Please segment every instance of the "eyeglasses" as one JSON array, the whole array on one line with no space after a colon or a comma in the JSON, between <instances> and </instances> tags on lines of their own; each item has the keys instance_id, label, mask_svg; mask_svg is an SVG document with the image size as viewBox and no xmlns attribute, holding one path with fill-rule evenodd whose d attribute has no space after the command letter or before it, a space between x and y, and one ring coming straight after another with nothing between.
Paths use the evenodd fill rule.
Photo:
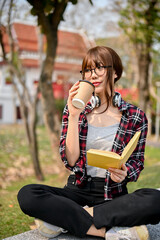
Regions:
<instances>
[{"instance_id":1,"label":"eyeglasses","mask_svg":"<svg viewBox=\"0 0 160 240\"><path fill-rule=\"evenodd\" d=\"M80 73L81 73L83 77L88 78L90 78L91 77L93 72L91 71L94 71L97 76L101 76L105 73L105 69L108 68L113 67L111 66L97 66L96 68L90 69L84 69L84 71L80 71Z\"/></svg>"}]
</instances>

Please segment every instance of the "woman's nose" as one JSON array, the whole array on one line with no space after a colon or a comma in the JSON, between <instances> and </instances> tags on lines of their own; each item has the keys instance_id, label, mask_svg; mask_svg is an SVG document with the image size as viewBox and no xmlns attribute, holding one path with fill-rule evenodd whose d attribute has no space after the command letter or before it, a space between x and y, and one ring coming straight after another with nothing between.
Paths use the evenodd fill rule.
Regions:
<instances>
[{"instance_id":1,"label":"woman's nose","mask_svg":"<svg viewBox=\"0 0 160 240\"><path fill-rule=\"evenodd\" d=\"M98 77L97 76L94 69L92 71L92 78Z\"/></svg>"}]
</instances>

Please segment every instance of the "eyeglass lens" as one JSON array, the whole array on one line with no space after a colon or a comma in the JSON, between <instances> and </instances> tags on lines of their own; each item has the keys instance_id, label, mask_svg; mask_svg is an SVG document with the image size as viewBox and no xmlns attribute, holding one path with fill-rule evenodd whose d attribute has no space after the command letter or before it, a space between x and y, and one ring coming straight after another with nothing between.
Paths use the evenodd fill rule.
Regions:
<instances>
[{"instance_id":1,"label":"eyeglass lens","mask_svg":"<svg viewBox=\"0 0 160 240\"><path fill-rule=\"evenodd\" d=\"M105 71L104 67L100 66L102 67L97 67L94 69L86 69L84 72L85 77L87 78L91 77L91 76L93 72L93 71L97 74L95 75L102 76L103 75Z\"/></svg>"}]
</instances>

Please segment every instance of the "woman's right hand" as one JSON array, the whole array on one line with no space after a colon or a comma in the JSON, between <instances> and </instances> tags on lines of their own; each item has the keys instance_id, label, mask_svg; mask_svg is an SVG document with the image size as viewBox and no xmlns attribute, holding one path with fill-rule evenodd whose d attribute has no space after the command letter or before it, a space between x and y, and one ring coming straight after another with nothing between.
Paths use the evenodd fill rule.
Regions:
<instances>
[{"instance_id":1,"label":"woman's right hand","mask_svg":"<svg viewBox=\"0 0 160 240\"><path fill-rule=\"evenodd\" d=\"M67 102L70 116L75 117L77 116L78 118L83 109L79 109L73 106L72 101L72 100L77 93L79 88L79 81L77 81L71 88L69 91L68 101Z\"/></svg>"}]
</instances>

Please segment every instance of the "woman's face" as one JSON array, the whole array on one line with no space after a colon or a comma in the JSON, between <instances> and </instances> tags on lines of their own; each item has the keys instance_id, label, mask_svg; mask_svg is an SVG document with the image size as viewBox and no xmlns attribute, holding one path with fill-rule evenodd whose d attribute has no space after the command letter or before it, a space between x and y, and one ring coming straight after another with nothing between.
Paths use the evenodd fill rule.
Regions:
<instances>
[{"instance_id":1,"label":"woman's face","mask_svg":"<svg viewBox=\"0 0 160 240\"><path fill-rule=\"evenodd\" d=\"M95 87L95 91L96 95L98 95L102 98L104 95L105 97L105 90L106 84L105 84L107 80L107 72L108 68L106 67L101 63L96 66L97 65L93 64L92 65L91 67L87 67L85 71L85 76L84 76L86 80L90 81ZM113 79L113 84L114 82L114 77ZM109 89L108 90L109 92Z\"/></svg>"},{"instance_id":2,"label":"woman's face","mask_svg":"<svg viewBox=\"0 0 160 240\"><path fill-rule=\"evenodd\" d=\"M85 79L91 82L95 87L95 93L102 93L104 91L105 87L105 83L106 75L107 71L106 71L107 69L102 66L105 66L101 63L95 64L94 61L91 65L91 66L86 67L84 71L85 72L84 79Z\"/></svg>"},{"instance_id":3,"label":"woman's face","mask_svg":"<svg viewBox=\"0 0 160 240\"><path fill-rule=\"evenodd\" d=\"M104 69L104 74L102 76L98 76L95 72L96 71L92 71L92 75L91 76L90 81L95 87L95 92L97 95L101 95L104 94L105 90L105 81L107 81L106 79L107 69Z\"/></svg>"}]
</instances>

